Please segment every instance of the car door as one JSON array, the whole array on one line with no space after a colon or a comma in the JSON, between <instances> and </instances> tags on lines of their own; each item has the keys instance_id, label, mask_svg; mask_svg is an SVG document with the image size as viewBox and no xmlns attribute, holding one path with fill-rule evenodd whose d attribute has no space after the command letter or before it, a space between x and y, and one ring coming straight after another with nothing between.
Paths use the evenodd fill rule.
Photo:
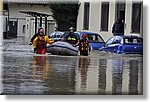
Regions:
<instances>
[{"instance_id":1,"label":"car door","mask_svg":"<svg viewBox=\"0 0 150 102\"><path fill-rule=\"evenodd\" d=\"M120 46L121 37L117 36L116 37L112 37L106 44L106 51L109 52L116 52L118 49L119 44Z\"/></svg>"},{"instance_id":2,"label":"car door","mask_svg":"<svg viewBox=\"0 0 150 102\"><path fill-rule=\"evenodd\" d=\"M102 50L107 52L111 52L112 48L111 44L113 43L114 37L111 37L111 38L107 40L105 45Z\"/></svg>"},{"instance_id":3,"label":"car door","mask_svg":"<svg viewBox=\"0 0 150 102\"><path fill-rule=\"evenodd\" d=\"M132 53L130 54L134 53L136 54L137 53L143 53L143 39L141 38L126 38L125 40L124 38L125 45L124 43L123 49L125 53ZM131 42L131 40L132 40L132 41ZM130 42L129 43L129 41L130 41Z\"/></svg>"},{"instance_id":4,"label":"car door","mask_svg":"<svg viewBox=\"0 0 150 102\"><path fill-rule=\"evenodd\" d=\"M118 36L117 36L115 37L114 38L112 44L108 45L110 49L110 52L117 53L118 49L118 47L121 43L121 41L122 37Z\"/></svg>"},{"instance_id":5,"label":"car door","mask_svg":"<svg viewBox=\"0 0 150 102\"><path fill-rule=\"evenodd\" d=\"M104 41L100 35L96 34L88 34L88 39L91 38L93 38L89 40L90 42L90 43L92 50L97 50L101 48L104 44Z\"/></svg>"}]
</instances>

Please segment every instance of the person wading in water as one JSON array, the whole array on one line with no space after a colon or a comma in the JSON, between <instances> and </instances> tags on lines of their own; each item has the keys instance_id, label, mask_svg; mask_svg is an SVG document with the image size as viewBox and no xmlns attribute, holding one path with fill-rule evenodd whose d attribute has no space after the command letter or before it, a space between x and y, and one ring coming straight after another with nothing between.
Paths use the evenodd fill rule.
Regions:
<instances>
[{"instance_id":1,"label":"person wading in water","mask_svg":"<svg viewBox=\"0 0 150 102\"><path fill-rule=\"evenodd\" d=\"M34 40L33 41L34 50L36 51L33 51L37 54L46 54L46 44L49 43L47 44L52 44L54 41L48 38L49 37L44 34L44 30L45 29L41 28L38 33Z\"/></svg>"}]
</instances>

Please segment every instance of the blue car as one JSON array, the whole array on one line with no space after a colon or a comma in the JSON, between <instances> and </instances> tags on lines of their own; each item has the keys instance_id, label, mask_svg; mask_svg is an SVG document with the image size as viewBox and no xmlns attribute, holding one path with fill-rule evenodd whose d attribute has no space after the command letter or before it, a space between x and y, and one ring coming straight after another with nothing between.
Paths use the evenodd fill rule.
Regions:
<instances>
[{"instance_id":1,"label":"blue car","mask_svg":"<svg viewBox=\"0 0 150 102\"><path fill-rule=\"evenodd\" d=\"M92 32L74 32L77 33L79 36L81 40L82 38L82 34L87 34L87 37L90 43L90 46L91 50L97 50L101 48L105 43L103 39L99 34Z\"/></svg>"},{"instance_id":2,"label":"blue car","mask_svg":"<svg viewBox=\"0 0 150 102\"><path fill-rule=\"evenodd\" d=\"M127 54L143 54L143 39L142 37L134 36L116 36L112 37L106 41L106 44L100 49L98 50L103 51L110 52L120 54L124 54L122 53Z\"/></svg>"}]
</instances>

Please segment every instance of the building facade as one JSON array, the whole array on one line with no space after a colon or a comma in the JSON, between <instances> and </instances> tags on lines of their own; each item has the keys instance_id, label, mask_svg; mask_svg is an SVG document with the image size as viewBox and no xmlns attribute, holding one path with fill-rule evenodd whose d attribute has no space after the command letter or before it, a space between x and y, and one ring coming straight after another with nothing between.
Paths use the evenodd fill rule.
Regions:
<instances>
[{"instance_id":1,"label":"building facade","mask_svg":"<svg viewBox=\"0 0 150 102\"><path fill-rule=\"evenodd\" d=\"M80 0L80 5L78 17L77 22L77 30L80 31L90 31L99 33L103 38L106 41L109 37L113 36L112 31L112 27L115 22L117 19L121 19L124 24L124 35L131 35L142 36L143 34L143 2L140 0L87 0Z\"/></svg>"},{"instance_id":2,"label":"building facade","mask_svg":"<svg viewBox=\"0 0 150 102\"><path fill-rule=\"evenodd\" d=\"M47 0L14 0L10 0L6 2L4 0L3 7L4 8L3 11L3 31L4 32L3 34L4 38L9 38L24 37L28 40L29 39L35 34L40 26L44 28L46 29L46 33L48 35L50 35L55 29L56 23L52 16L51 17L52 13L51 10L48 4L49 4L49 1ZM48 15L46 21L45 18L42 16L41 15L42 24L40 24L40 17L35 18L35 16L34 14L35 12L38 13L46 15ZM36 31L35 28L35 23L37 23L36 26ZM45 23L47 23L47 24L46 28L45 27ZM30 14L30 12L34 12L34 13ZM27 13L22 13L22 12L26 12ZM36 18L37 20L37 21L35 20Z\"/></svg>"}]
</instances>

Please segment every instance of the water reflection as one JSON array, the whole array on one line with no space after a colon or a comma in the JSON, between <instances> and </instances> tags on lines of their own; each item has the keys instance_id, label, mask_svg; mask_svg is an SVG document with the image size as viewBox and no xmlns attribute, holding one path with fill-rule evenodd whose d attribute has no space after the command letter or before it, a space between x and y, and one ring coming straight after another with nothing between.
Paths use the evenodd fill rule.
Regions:
<instances>
[{"instance_id":1,"label":"water reflection","mask_svg":"<svg viewBox=\"0 0 150 102\"><path fill-rule=\"evenodd\" d=\"M129 70L130 68L130 72L129 77L130 77L129 84L129 94L138 94L138 61L136 60L132 60L128 63L130 64Z\"/></svg>"},{"instance_id":2,"label":"water reflection","mask_svg":"<svg viewBox=\"0 0 150 102\"><path fill-rule=\"evenodd\" d=\"M16 44L9 43L13 46L4 48L3 57L3 94L99 94L105 95L109 94L113 95L124 94L130 95L135 94L143 94L143 65L142 56L132 55L115 55L107 53L94 52L89 56L55 56L51 55L41 56L35 56L32 52L32 47L27 45L21 44ZM22 51L22 46L24 48Z\"/></svg>"},{"instance_id":3,"label":"water reflection","mask_svg":"<svg viewBox=\"0 0 150 102\"><path fill-rule=\"evenodd\" d=\"M47 75L46 70L46 56L35 56L33 57L32 66L33 78L36 79L36 78L39 79L44 80L46 77L46 73Z\"/></svg>"},{"instance_id":4,"label":"water reflection","mask_svg":"<svg viewBox=\"0 0 150 102\"><path fill-rule=\"evenodd\" d=\"M50 71L48 66L48 70L49 70L47 73L47 77L45 81L48 88L48 91L47 89L46 94L74 94L75 84L75 68L77 68L78 62L78 58L73 58L59 57L55 56L53 57L47 57L47 62L49 66L50 64Z\"/></svg>"},{"instance_id":5,"label":"water reflection","mask_svg":"<svg viewBox=\"0 0 150 102\"><path fill-rule=\"evenodd\" d=\"M123 61L120 59L116 60L113 60L112 63L113 67L112 65L112 74L113 72L112 77L113 81L112 79L113 82L112 87L112 94L121 94L122 90L122 75L123 71L122 73L123 69Z\"/></svg>"},{"instance_id":6,"label":"water reflection","mask_svg":"<svg viewBox=\"0 0 150 102\"><path fill-rule=\"evenodd\" d=\"M106 90L106 68L107 60L105 59L100 59L99 62L99 79L98 84L99 90L99 94L103 94L107 94ZM105 92L106 92L106 93L105 93Z\"/></svg>"},{"instance_id":7,"label":"water reflection","mask_svg":"<svg viewBox=\"0 0 150 102\"><path fill-rule=\"evenodd\" d=\"M78 69L77 67L76 74L76 94L85 94L86 92L86 88L87 78L87 74L89 65L90 59L86 57L81 57L79 60Z\"/></svg>"},{"instance_id":8,"label":"water reflection","mask_svg":"<svg viewBox=\"0 0 150 102\"><path fill-rule=\"evenodd\" d=\"M97 66L96 64L94 65L89 64L91 60L80 58L79 62L80 61L79 65L82 66L81 68L79 67L78 71L76 71L77 79L76 86L76 90L78 93L79 94L112 94L116 95L125 94L142 94L142 77L141 79L142 73L140 72L139 74L138 70L140 69L140 64L136 64L139 63L139 60L125 60L119 59L115 60L109 59L100 59L98 64L99 64L98 70L97 71ZM80 65L81 62L82 64L83 65ZM84 64L85 62L86 64L85 66Z\"/></svg>"}]
</instances>

